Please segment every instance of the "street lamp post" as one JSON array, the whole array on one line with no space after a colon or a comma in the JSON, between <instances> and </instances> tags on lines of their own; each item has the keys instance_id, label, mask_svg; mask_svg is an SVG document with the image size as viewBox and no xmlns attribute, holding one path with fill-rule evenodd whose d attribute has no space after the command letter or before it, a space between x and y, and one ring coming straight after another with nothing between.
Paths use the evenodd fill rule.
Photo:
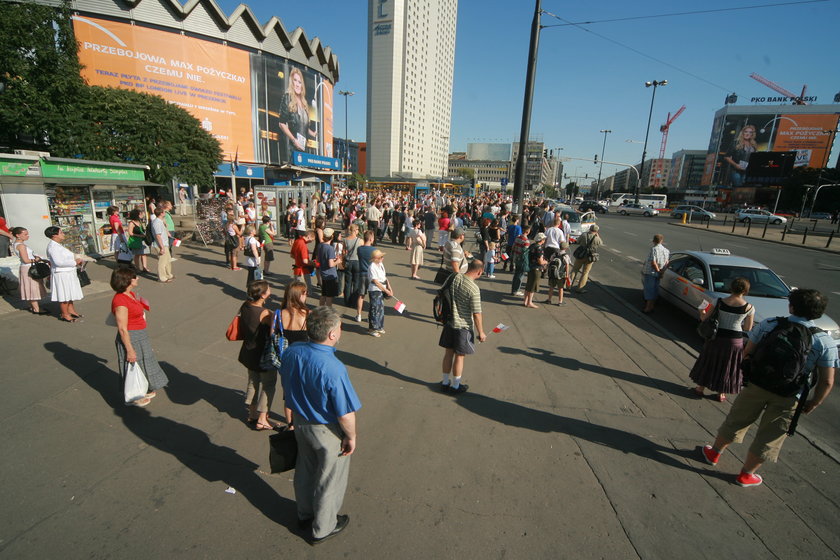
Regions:
<instances>
[{"instance_id":1,"label":"street lamp post","mask_svg":"<svg viewBox=\"0 0 840 560\"><path fill-rule=\"evenodd\" d=\"M599 200L600 189L601 185L600 183L602 174L603 162L605 151L605 147L607 135L612 132L611 130L603 129L599 131L604 134L604 137L602 149L601 160L596 187L595 200Z\"/></svg>"},{"instance_id":2,"label":"street lamp post","mask_svg":"<svg viewBox=\"0 0 840 560\"><path fill-rule=\"evenodd\" d=\"M640 167L640 176L644 169L644 164L646 157L646 151L648 140L650 126L656 91L656 88L660 86L664 86L668 84L667 80L655 81L645 81L645 87L653 87L652 95L649 113L643 150L642 161ZM635 191L635 203L639 204L639 196L641 185L641 181L639 178Z\"/></svg>"},{"instance_id":3,"label":"street lamp post","mask_svg":"<svg viewBox=\"0 0 840 560\"><path fill-rule=\"evenodd\" d=\"M348 172L349 158L349 149L348 126L348 97L355 95L355 92L345 90L341 90L337 93L344 96L345 100L345 135L344 142L345 148L344 153L343 170Z\"/></svg>"}]
</instances>

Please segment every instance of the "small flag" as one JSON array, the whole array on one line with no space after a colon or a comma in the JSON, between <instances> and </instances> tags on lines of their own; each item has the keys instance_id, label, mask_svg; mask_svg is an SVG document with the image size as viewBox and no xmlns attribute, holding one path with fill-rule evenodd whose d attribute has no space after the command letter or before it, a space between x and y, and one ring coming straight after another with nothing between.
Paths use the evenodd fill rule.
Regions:
<instances>
[{"instance_id":1,"label":"small flag","mask_svg":"<svg viewBox=\"0 0 840 560\"><path fill-rule=\"evenodd\" d=\"M394 307L394 308L398 313L402 314L406 308L406 304L400 301L397 301Z\"/></svg>"},{"instance_id":2,"label":"small flag","mask_svg":"<svg viewBox=\"0 0 840 560\"><path fill-rule=\"evenodd\" d=\"M701 303L699 304L697 308L702 311L704 310L708 310L713 305L708 301L704 299L703 299Z\"/></svg>"},{"instance_id":3,"label":"small flag","mask_svg":"<svg viewBox=\"0 0 840 560\"><path fill-rule=\"evenodd\" d=\"M495 327L493 328L493 332L496 333L500 333L510 328L509 327L509 326L500 323Z\"/></svg>"},{"instance_id":4,"label":"small flag","mask_svg":"<svg viewBox=\"0 0 840 560\"><path fill-rule=\"evenodd\" d=\"M181 239L177 238L175 238L174 240L173 238L172 245L174 247L180 247L182 243Z\"/></svg>"},{"instance_id":5,"label":"small flag","mask_svg":"<svg viewBox=\"0 0 840 560\"><path fill-rule=\"evenodd\" d=\"M506 261L510 258L509 257L505 252L501 253L501 259L502 261Z\"/></svg>"},{"instance_id":6,"label":"small flag","mask_svg":"<svg viewBox=\"0 0 840 560\"><path fill-rule=\"evenodd\" d=\"M567 276L565 282L565 286L568 288L570 288L572 284L570 276Z\"/></svg>"}]
</instances>

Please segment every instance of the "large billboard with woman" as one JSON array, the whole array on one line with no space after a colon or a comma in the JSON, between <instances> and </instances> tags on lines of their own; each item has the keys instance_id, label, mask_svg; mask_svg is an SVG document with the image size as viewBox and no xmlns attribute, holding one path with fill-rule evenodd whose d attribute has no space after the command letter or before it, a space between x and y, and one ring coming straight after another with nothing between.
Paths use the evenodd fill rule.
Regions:
<instances>
[{"instance_id":1,"label":"large billboard with woman","mask_svg":"<svg viewBox=\"0 0 840 560\"><path fill-rule=\"evenodd\" d=\"M750 156L756 152L796 152L795 167L808 167L819 168L827 166L840 113L803 113L792 107L788 110L772 113L761 107L729 107L718 112L713 125L703 184L717 184L738 187L748 184ZM806 110L814 110L815 106L804 106Z\"/></svg>"},{"instance_id":2,"label":"large billboard with woman","mask_svg":"<svg viewBox=\"0 0 840 560\"><path fill-rule=\"evenodd\" d=\"M279 164L291 162L292 150L333 157L333 85L323 74L279 56L249 51L221 43L157 29L86 16L75 16L74 25L84 77L92 85L125 88L158 95L192 113L220 142L227 159L268 164Z\"/></svg>"}]
</instances>

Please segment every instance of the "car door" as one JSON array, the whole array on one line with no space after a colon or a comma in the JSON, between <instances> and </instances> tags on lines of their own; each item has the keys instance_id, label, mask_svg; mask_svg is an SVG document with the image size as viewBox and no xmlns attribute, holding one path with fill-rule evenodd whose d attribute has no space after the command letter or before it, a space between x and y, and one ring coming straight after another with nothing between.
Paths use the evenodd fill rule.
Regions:
<instances>
[{"instance_id":1,"label":"car door","mask_svg":"<svg viewBox=\"0 0 840 560\"><path fill-rule=\"evenodd\" d=\"M675 305L684 312L699 320L699 307L703 300L709 301L704 292L709 286L708 274L704 263L695 257L687 254L685 259L678 264L679 268L674 270L675 274L668 291L673 295Z\"/></svg>"},{"instance_id":2,"label":"car door","mask_svg":"<svg viewBox=\"0 0 840 560\"><path fill-rule=\"evenodd\" d=\"M660 294L662 298L679 307L680 301L679 292L680 294L682 284L678 279L690 256L683 253L672 253L670 256L670 261L664 272L660 282Z\"/></svg>"}]
</instances>

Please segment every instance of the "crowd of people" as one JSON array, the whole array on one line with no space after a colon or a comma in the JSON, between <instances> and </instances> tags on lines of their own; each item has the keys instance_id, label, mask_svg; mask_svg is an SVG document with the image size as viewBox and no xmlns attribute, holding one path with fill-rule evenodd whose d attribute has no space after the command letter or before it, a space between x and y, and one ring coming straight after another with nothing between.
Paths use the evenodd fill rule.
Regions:
<instances>
[{"instance_id":1,"label":"crowd of people","mask_svg":"<svg viewBox=\"0 0 840 560\"><path fill-rule=\"evenodd\" d=\"M246 296L237 313L238 362L246 368L244 421L256 431L294 431L299 451L295 480L299 525L313 545L344 531L350 518L339 513L346 488L350 458L357 446L355 414L362 406L344 367L333 352L342 334L342 319L334 307L337 297L359 324L368 298L368 334L376 339L385 335L385 300L396 297L386 266L385 244L408 252L412 281L422 278L428 250L440 258L434 280L447 302L439 344L443 351L440 391L455 396L467 391L464 362L486 338L479 279L497 280L498 270L510 272L510 295L528 309L536 308L542 280L547 278L546 304L565 305L565 293L585 293L591 269L598 260L603 241L597 224L573 239L565 208L540 199L527 203L520 214L511 213L511 199L499 194L459 198L434 192L419 196L385 191L375 195L347 190L294 202L275 220L262 207L259 211L248 193L225 204L222 223L226 267L234 271L247 269ZM140 275L149 272L147 254L158 256L157 281L171 284L174 229L167 200L131 210L124 224L115 208L108 208L114 252L120 264L111 275L119 373L125 378L128 365L139 364L146 378L147 391L126 404L145 407L168 382L146 335L146 315L152 304L136 292ZM744 299L750 289L747 279L737 278L716 306L717 336L706 344L690 373L695 397L710 389L719 401L743 389L742 365L775 327L765 321L751 331L754 308ZM755 471L764 461L776 459L798 396L776 397L758 387L744 390L712 443L703 449L702 459L715 465L728 445L742 440L747 427L764 411L765 419L736 482L746 487L762 483ZM83 297L77 273L82 260L62 245L64 233L53 226L44 233L50 240L46 257L51 263L52 300L59 302L62 321L74 322L81 318L74 304ZM47 313L37 305L44 295L44 284L27 273L40 259L26 244L28 233L23 227L10 230L21 262L21 296L36 314ZM653 311L662 274L670 258L662 234L656 234L641 270L645 314ZM815 331L807 360L820 374L820 383L805 411L810 412L826 398L833 382L836 349ZM796 290L790 297L791 320L809 328L825 309L825 297L812 290ZM271 305L272 285L268 277L290 276L277 310ZM271 419L280 379L283 423ZM291 274L278 273L272 262L286 260ZM272 353L282 357L280 367L265 358ZM318 296L318 305L311 309L306 298ZM466 242L471 230L475 241Z\"/></svg>"}]
</instances>

